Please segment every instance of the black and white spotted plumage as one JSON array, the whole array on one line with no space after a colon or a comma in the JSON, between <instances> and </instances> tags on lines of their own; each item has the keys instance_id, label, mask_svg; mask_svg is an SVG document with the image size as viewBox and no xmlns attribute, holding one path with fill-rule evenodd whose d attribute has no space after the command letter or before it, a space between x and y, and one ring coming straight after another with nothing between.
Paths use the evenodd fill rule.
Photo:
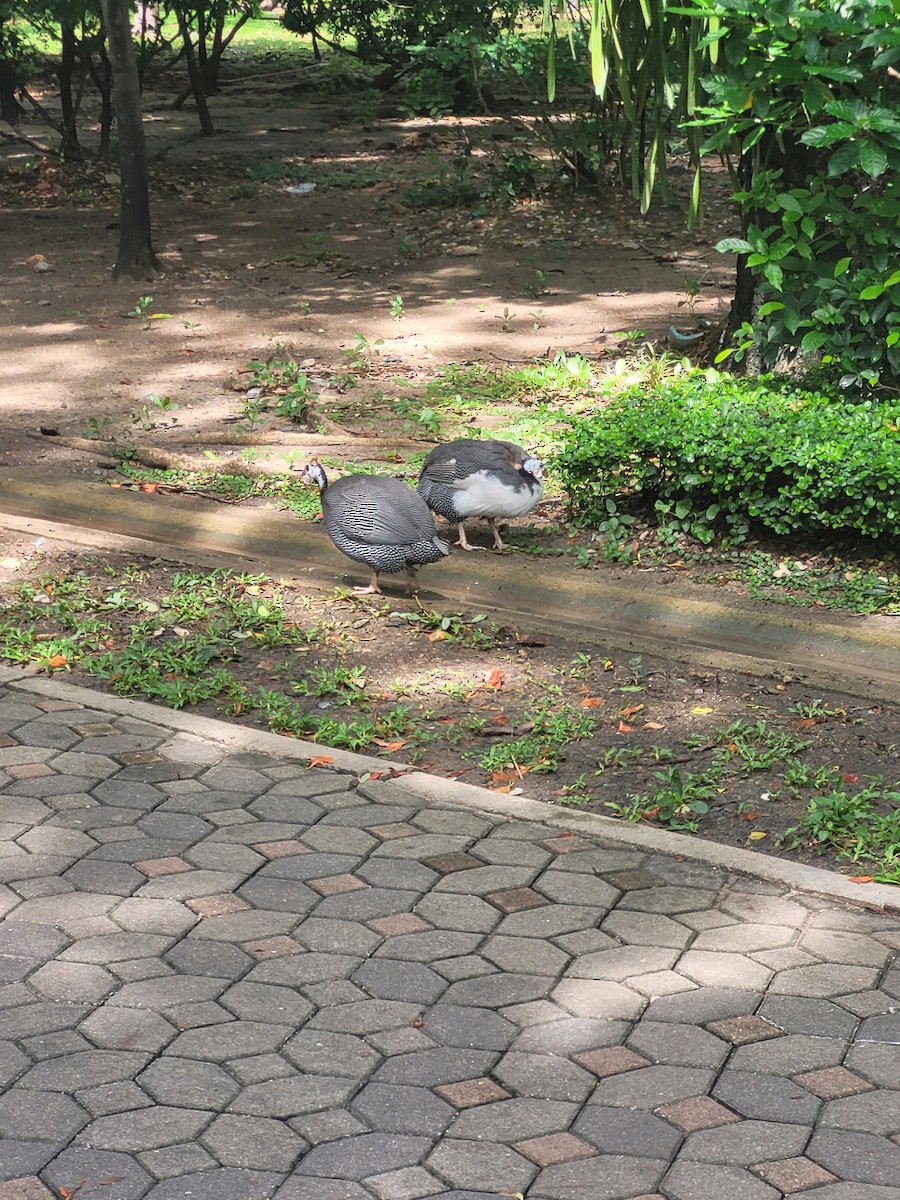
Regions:
<instances>
[{"instance_id":1,"label":"black and white spotted plumage","mask_svg":"<svg viewBox=\"0 0 900 1200\"><path fill-rule=\"evenodd\" d=\"M303 482L319 487L325 529L336 548L353 560L368 565L372 571L371 583L365 592L380 592L377 575L405 570L411 587L416 566L434 562L449 554L449 545L437 537L434 519L426 504L414 490L399 480L371 475L349 475L329 484L324 469L314 460L304 469Z\"/></svg>"},{"instance_id":2,"label":"black and white spotted plumage","mask_svg":"<svg viewBox=\"0 0 900 1200\"><path fill-rule=\"evenodd\" d=\"M432 511L459 525L459 546L467 550L473 549L466 539L464 521L473 517L484 517L490 522L496 550L506 549L500 537L496 522L526 515L537 505L543 494L543 478L546 472L542 461L514 443L490 439L459 439L435 447L425 460L418 483L418 491Z\"/></svg>"}]
</instances>

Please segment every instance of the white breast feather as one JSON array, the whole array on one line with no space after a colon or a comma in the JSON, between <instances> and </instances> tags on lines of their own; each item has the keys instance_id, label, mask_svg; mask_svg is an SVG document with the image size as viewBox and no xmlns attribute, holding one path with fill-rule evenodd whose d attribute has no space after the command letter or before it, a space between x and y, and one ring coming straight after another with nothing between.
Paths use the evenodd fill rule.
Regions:
<instances>
[{"instance_id":1,"label":"white breast feather","mask_svg":"<svg viewBox=\"0 0 900 1200\"><path fill-rule=\"evenodd\" d=\"M484 516L509 519L525 515L537 504L543 493L543 487L539 481L532 490L523 482L517 489L507 486L494 476L480 470L454 483L456 494L454 499L456 509L461 518Z\"/></svg>"}]
</instances>

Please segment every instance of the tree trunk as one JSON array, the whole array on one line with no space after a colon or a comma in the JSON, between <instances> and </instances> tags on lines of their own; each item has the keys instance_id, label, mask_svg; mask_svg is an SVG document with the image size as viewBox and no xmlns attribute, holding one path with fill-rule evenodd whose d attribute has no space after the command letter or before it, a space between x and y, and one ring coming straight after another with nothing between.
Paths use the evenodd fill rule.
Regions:
<instances>
[{"instance_id":1,"label":"tree trunk","mask_svg":"<svg viewBox=\"0 0 900 1200\"><path fill-rule=\"evenodd\" d=\"M76 36L74 27L65 24L61 25L61 55L60 64L57 74L60 90L60 101L62 120L62 153L66 159L78 161L83 157L77 134L77 107L73 93L73 83L76 65Z\"/></svg>"},{"instance_id":2,"label":"tree trunk","mask_svg":"<svg viewBox=\"0 0 900 1200\"><path fill-rule=\"evenodd\" d=\"M190 82L196 105L202 133L206 136L212 136L215 131L206 101L203 83L191 37L190 27L184 9L179 3L175 7L179 28L183 42Z\"/></svg>"},{"instance_id":3,"label":"tree trunk","mask_svg":"<svg viewBox=\"0 0 900 1200\"><path fill-rule=\"evenodd\" d=\"M140 91L134 45L131 37L129 5L128 0L102 0L103 18L106 27L114 91L114 102L119 134L120 200L120 238L117 258L113 273L115 277L144 278L160 269L152 246L148 180Z\"/></svg>"},{"instance_id":4,"label":"tree trunk","mask_svg":"<svg viewBox=\"0 0 900 1200\"><path fill-rule=\"evenodd\" d=\"M0 58L0 120L14 124L24 115L26 110L19 103L16 96L19 85L16 68L14 64L8 60Z\"/></svg>"}]
</instances>

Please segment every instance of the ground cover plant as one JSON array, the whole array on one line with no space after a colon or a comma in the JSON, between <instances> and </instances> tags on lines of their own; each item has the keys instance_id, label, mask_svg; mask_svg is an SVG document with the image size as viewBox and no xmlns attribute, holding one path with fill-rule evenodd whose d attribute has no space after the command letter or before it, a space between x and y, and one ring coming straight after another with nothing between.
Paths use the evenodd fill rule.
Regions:
<instances>
[{"instance_id":1,"label":"ground cover plant","mask_svg":"<svg viewBox=\"0 0 900 1200\"><path fill-rule=\"evenodd\" d=\"M660 659L499 626L482 612L438 612L415 602L352 596L344 591L311 596L293 584L263 575L181 568L113 552L86 553L51 543L40 549L9 541L3 546L6 581L0 591L0 661L177 708L183 707L313 742L344 748L512 793L834 866L851 875L900 884L900 748L895 741L897 714L892 707L813 690L788 676L769 679L695 671Z\"/></svg>"}]
</instances>

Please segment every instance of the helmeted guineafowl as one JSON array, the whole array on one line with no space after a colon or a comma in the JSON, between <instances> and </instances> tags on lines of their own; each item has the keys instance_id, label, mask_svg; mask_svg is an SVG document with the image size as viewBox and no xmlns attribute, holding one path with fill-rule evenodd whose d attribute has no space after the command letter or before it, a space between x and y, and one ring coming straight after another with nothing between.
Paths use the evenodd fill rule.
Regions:
<instances>
[{"instance_id":1,"label":"helmeted guineafowl","mask_svg":"<svg viewBox=\"0 0 900 1200\"><path fill-rule=\"evenodd\" d=\"M523 516L537 505L543 494L542 480L546 472L542 461L514 443L498 440L459 439L435 447L427 457L419 478L418 491L433 511L458 525L458 545L467 550L475 549L466 539L464 521L472 517L484 517L490 522L496 550L506 549L500 536L496 521Z\"/></svg>"},{"instance_id":2,"label":"helmeted guineafowl","mask_svg":"<svg viewBox=\"0 0 900 1200\"><path fill-rule=\"evenodd\" d=\"M414 490L399 480L363 474L349 475L329 484L324 469L314 459L306 466L302 477L304 483L316 485L320 491L325 530L336 548L355 561L367 564L372 570L371 584L366 588L353 589L361 594L380 593L378 574L407 571L408 591L412 591L416 566L437 561L450 553L448 544L437 537L434 519L426 504Z\"/></svg>"}]
</instances>

